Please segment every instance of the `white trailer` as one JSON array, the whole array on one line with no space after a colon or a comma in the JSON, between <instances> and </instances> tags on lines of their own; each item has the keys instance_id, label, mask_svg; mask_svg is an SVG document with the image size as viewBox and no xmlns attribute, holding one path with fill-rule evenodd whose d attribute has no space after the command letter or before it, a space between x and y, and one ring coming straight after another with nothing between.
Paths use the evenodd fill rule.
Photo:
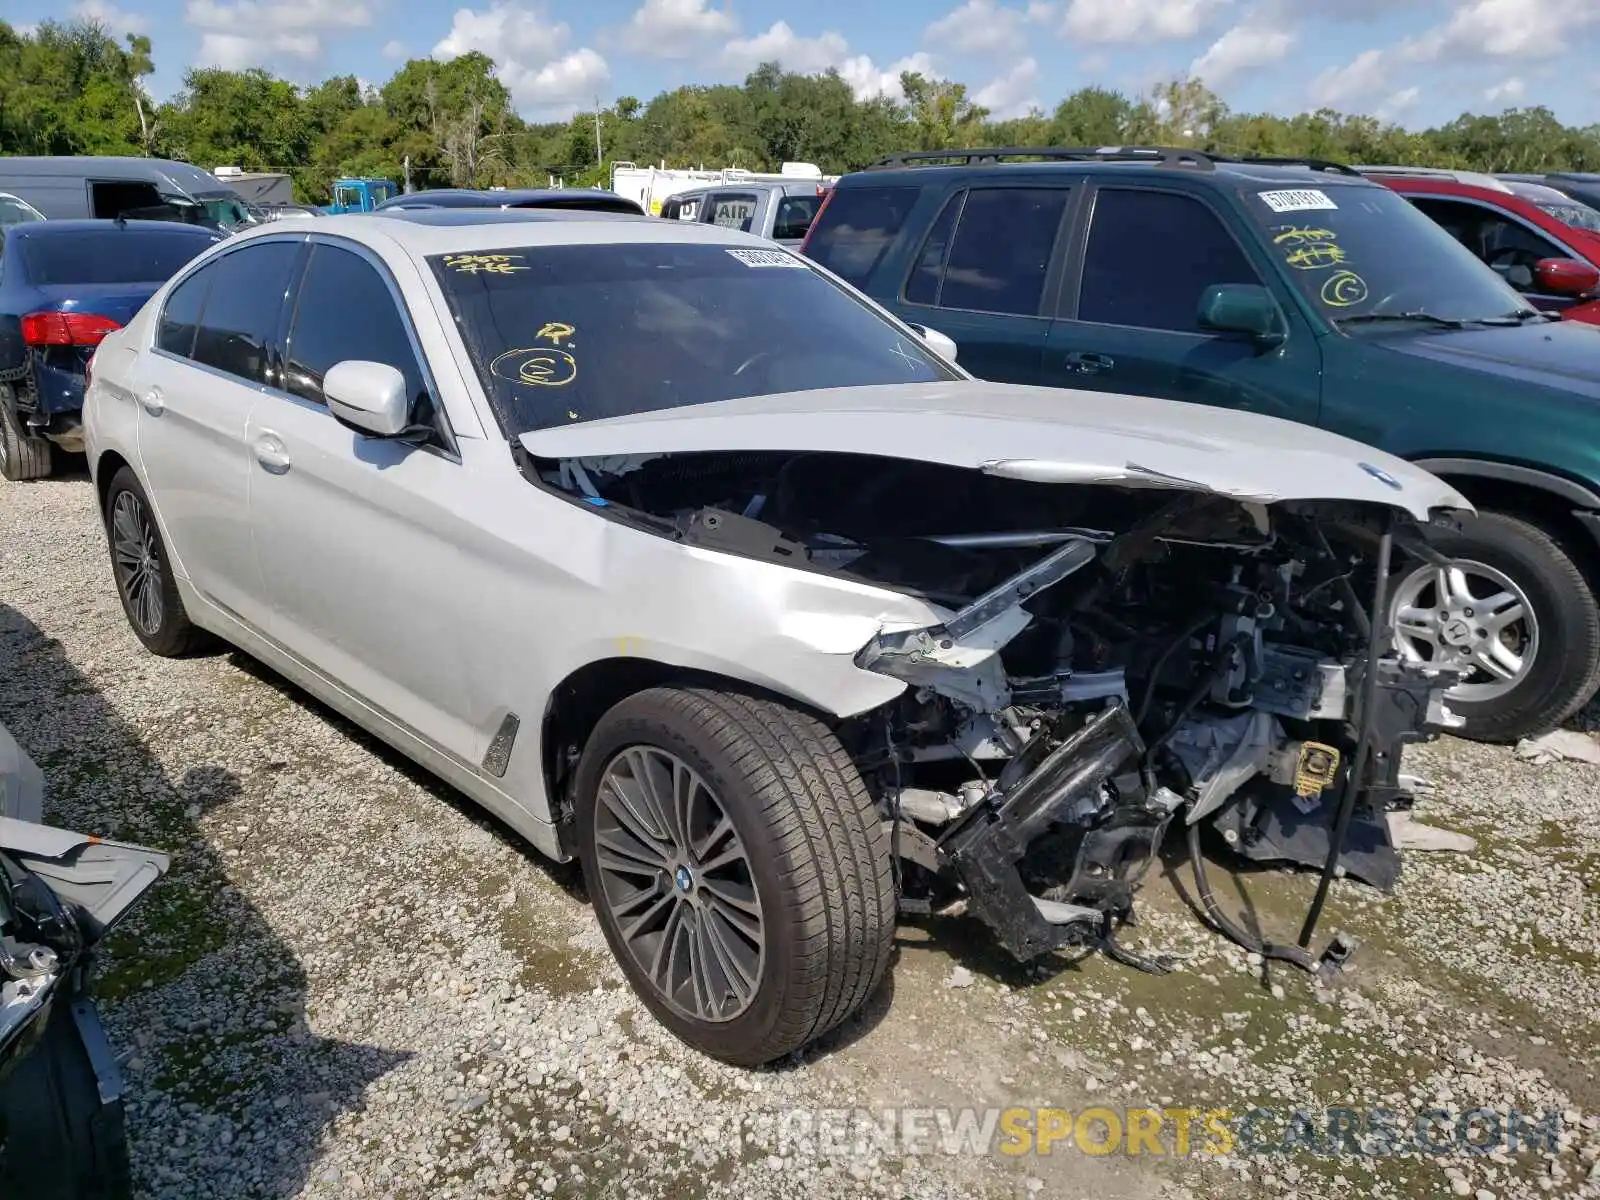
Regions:
<instances>
[{"instance_id":1,"label":"white trailer","mask_svg":"<svg viewBox=\"0 0 1600 1200\"><path fill-rule=\"evenodd\" d=\"M834 183L839 176L825 176L814 163L782 163L779 173L753 172L737 168L710 170L699 168L667 168L663 166L639 166L631 162L617 162L611 169L611 191L636 201L652 215L659 215L663 200L679 192L731 183L765 181L771 182L816 181L820 186Z\"/></svg>"}]
</instances>

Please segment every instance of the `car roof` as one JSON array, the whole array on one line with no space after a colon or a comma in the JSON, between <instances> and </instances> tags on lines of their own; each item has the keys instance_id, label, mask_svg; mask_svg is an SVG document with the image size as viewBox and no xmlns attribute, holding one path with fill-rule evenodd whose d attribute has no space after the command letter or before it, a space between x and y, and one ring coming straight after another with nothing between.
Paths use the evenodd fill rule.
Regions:
<instances>
[{"instance_id":1,"label":"car roof","mask_svg":"<svg viewBox=\"0 0 1600 1200\"><path fill-rule=\"evenodd\" d=\"M80 219L50 219L9 226L10 237L32 239L77 236L92 230L120 229L132 236L158 230L213 242L222 239L217 231L206 227L171 221L150 220Z\"/></svg>"},{"instance_id":2,"label":"car roof","mask_svg":"<svg viewBox=\"0 0 1600 1200\"><path fill-rule=\"evenodd\" d=\"M1541 182L1514 179L1507 182L1513 194L1536 204L1559 204L1570 205L1574 203L1571 197L1557 188Z\"/></svg>"},{"instance_id":3,"label":"car roof","mask_svg":"<svg viewBox=\"0 0 1600 1200\"><path fill-rule=\"evenodd\" d=\"M642 211L637 203L613 192L601 189L472 189L450 188L403 194L386 200L376 207L375 211L435 208L502 208L506 207L607 209L635 213Z\"/></svg>"},{"instance_id":4,"label":"car roof","mask_svg":"<svg viewBox=\"0 0 1600 1200\"><path fill-rule=\"evenodd\" d=\"M233 235L231 242L269 236L342 236L373 246L394 245L416 258L450 253L488 251L508 246L528 246L651 243L693 243L778 250L771 242L751 234L700 223L665 221L647 215L576 210L427 209L423 210L392 210L381 213L330 215L311 225L285 231L278 222L267 223Z\"/></svg>"},{"instance_id":5,"label":"car roof","mask_svg":"<svg viewBox=\"0 0 1600 1200\"><path fill-rule=\"evenodd\" d=\"M1523 198L1516 189L1527 185L1496 179L1496 186L1490 187L1441 175L1383 175L1378 181L1401 193L1423 191L1474 199L1502 207Z\"/></svg>"},{"instance_id":6,"label":"car roof","mask_svg":"<svg viewBox=\"0 0 1600 1200\"><path fill-rule=\"evenodd\" d=\"M890 156L839 181L850 185L944 178L1021 171L1055 173L1071 175L1117 173L1160 174L1218 184L1304 186L1314 180L1317 186L1377 186L1348 166L1319 158L1233 157L1186 148L1138 147L1004 147L904 153Z\"/></svg>"}]
</instances>

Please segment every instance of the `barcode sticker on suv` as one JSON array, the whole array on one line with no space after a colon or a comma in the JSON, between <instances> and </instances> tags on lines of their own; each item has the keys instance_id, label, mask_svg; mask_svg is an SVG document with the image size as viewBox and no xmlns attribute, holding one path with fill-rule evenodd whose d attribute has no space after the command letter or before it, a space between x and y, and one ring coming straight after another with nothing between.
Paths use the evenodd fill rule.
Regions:
<instances>
[{"instance_id":1,"label":"barcode sticker on suv","mask_svg":"<svg viewBox=\"0 0 1600 1200\"><path fill-rule=\"evenodd\" d=\"M1296 189L1292 190L1265 191L1259 194L1259 198L1275 213L1323 210L1337 210L1338 206L1324 191L1312 189Z\"/></svg>"},{"instance_id":2,"label":"barcode sticker on suv","mask_svg":"<svg viewBox=\"0 0 1600 1200\"><path fill-rule=\"evenodd\" d=\"M782 251L751 249L728 249L726 252L749 267L771 267L808 269L806 264L794 256Z\"/></svg>"}]
</instances>

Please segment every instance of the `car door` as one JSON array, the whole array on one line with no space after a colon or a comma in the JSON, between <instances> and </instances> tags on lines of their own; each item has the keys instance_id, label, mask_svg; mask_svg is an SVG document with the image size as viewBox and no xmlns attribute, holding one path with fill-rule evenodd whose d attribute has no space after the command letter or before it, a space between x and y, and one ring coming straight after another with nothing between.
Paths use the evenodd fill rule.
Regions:
<instances>
[{"instance_id":1,"label":"car door","mask_svg":"<svg viewBox=\"0 0 1600 1200\"><path fill-rule=\"evenodd\" d=\"M1407 200L1445 229L1508 282L1535 307L1545 312L1562 312L1579 301L1577 297L1544 291L1537 286L1535 268L1539 261L1551 258L1577 258L1583 261L1584 256L1552 239L1515 215L1472 200L1407 193Z\"/></svg>"},{"instance_id":2,"label":"car door","mask_svg":"<svg viewBox=\"0 0 1600 1200\"><path fill-rule=\"evenodd\" d=\"M262 630L268 613L250 542L247 507L251 473L245 438L249 415L276 366L271 350L302 238L289 236L249 241L208 260L167 294L150 351L141 355L131 377L138 406L136 436L141 473L175 559L201 598Z\"/></svg>"},{"instance_id":3,"label":"car door","mask_svg":"<svg viewBox=\"0 0 1600 1200\"><path fill-rule=\"evenodd\" d=\"M1053 384L1203 403L1314 423L1319 415L1321 354L1314 335L1272 273L1259 270L1218 210L1195 194L1149 187L1097 186L1092 199L1082 247L1067 275L1062 316L1052 324L1044 357L1043 375ZM1203 330L1198 320L1202 296L1218 283L1266 286L1276 299L1285 323L1283 340L1274 345L1245 334Z\"/></svg>"},{"instance_id":4,"label":"car door","mask_svg":"<svg viewBox=\"0 0 1600 1200\"><path fill-rule=\"evenodd\" d=\"M1074 192L1069 186L1030 185L974 187L951 196L931 226L913 262L897 310L905 320L935 328L957 342L960 364L980 378L1019 384L1045 383L1041 370L1053 299L1060 275L1059 254Z\"/></svg>"},{"instance_id":5,"label":"car door","mask_svg":"<svg viewBox=\"0 0 1600 1200\"><path fill-rule=\"evenodd\" d=\"M284 338L282 386L265 392L249 423L250 523L260 574L273 609L271 635L278 644L390 717L466 762L476 759L466 682L450 618L457 588L470 586L448 515L451 497L465 486L463 471L398 289L379 258L353 243L315 238L300 279ZM321 383L329 367L350 359L387 363L402 371L414 400L413 421L434 428L414 441L370 437L336 421L326 406Z\"/></svg>"}]
</instances>

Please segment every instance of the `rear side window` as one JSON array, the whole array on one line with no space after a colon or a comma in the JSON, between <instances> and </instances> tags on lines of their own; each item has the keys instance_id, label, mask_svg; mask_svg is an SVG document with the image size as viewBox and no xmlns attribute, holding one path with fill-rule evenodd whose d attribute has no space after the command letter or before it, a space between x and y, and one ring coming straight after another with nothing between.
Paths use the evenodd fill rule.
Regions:
<instances>
[{"instance_id":1,"label":"rear side window","mask_svg":"<svg viewBox=\"0 0 1600 1200\"><path fill-rule=\"evenodd\" d=\"M806 247L806 255L855 286L864 287L880 261L899 233L918 198L920 189L907 186L837 187L822 213Z\"/></svg>"},{"instance_id":2,"label":"rear side window","mask_svg":"<svg viewBox=\"0 0 1600 1200\"><path fill-rule=\"evenodd\" d=\"M155 185L147 182L123 181L105 181L91 183L93 217L113 219L120 215L141 210L154 210L163 205L163 199Z\"/></svg>"},{"instance_id":3,"label":"rear side window","mask_svg":"<svg viewBox=\"0 0 1600 1200\"><path fill-rule=\"evenodd\" d=\"M779 198L778 205L774 218L772 237L776 240L799 240L804 238L820 206L820 198L812 196L784 196Z\"/></svg>"},{"instance_id":4,"label":"rear side window","mask_svg":"<svg viewBox=\"0 0 1600 1200\"><path fill-rule=\"evenodd\" d=\"M70 235L49 234L50 221L31 226L22 251L30 281L37 285L164 283L197 255L221 238L186 229L160 225L99 228L73 231Z\"/></svg>"},{"instance_id":5,"label":"rear side window","mask_svg":"<svg viewBox=\"0 0 1600 1200\"><path fill-rule=\"evenodd\" d=\"M427 418L418 406L426 399L426 389L404 322L386 282L376 268L359 255L329 244L314 245L301 285L287 344L285 389L313 403L326 403L321 384L327 371L341 360L378 361L394 367L404 375L416 420Z\"/></svg>"},{"instance_id":6,"label":"rear side window","mask_svg":"<svg viewBox=\"0 0 1600 1200\"><path fill-rule=\"evenodd\" d=\"M211 265L200 269L180 284L169 295L157 328L156 344L159 349L187 358L191 357L202 311L215 272Z\"/></svg>"},{"instance_id":7,"label":"rear side window","mask_svg":"<svg viewBox=\"0 0 1600 1200\"><path fill-rule=\"evenodd\" d=\"M974 190L946 205L920 252L907 288L907 300L946 308L1014 315L1038 315L1045 283L1070 191L1065 188L987 188Z\"/></svg>"},{"instance_id":8,"label":"rear side window","mask_svg":"<svg viewBox=\"0 0 1600 1200\"><path fill-rule=\"evenodd\" d=\"M710 223L723 228L734 229L744 232L751 232L759 197L751 194L718 194L711 199Z\"/></svg>"},{"instance_id":9,"label":"rear side window","mask_svg":"<svg viewBox=\"0 0 1600 1200\"><path fill-rule=\"evenodd\" d=\"M299 242L270 242L236 249L209 265L204 273L211 277L192 354L193 360L251 383L270 383L267 360L277 330Z\"/></svg>"},{"instance_id":10,"label":"rear side window","mask_svg":"<svg viewBox=\"0 0 1600 1200\"><path fill-rule=\"evenodd\" d=\"M1080 321L1182 332L1202 332L1198 319L1200 301L1207 289L1216 284L1259 284L1261 280L1219 218L1198 199L1176 193L1104 188L1098 192L1085 256L1078 314Z\"/></svg>"}]
</instances>

